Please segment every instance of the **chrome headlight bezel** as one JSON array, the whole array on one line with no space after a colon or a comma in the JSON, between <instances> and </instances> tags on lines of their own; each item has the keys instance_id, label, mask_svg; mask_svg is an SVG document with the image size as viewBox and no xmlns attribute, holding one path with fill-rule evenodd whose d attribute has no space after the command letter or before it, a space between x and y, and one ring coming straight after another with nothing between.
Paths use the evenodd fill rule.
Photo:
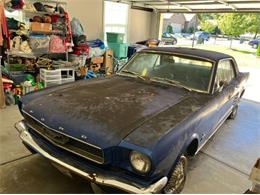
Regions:
<instances>
[{"instance_id":1,"label":"chrome headlight bezel","mask_svg":"<svg viewBox=\"0 0 260 195\"><path fill-rule=\"evenodd\" d=\"M135 171L142 174L146 174L150 172L152 165L150 158L146 155L140 152L136 151L131 151L129 155L129 160L132 167Z\"/></svg>"}]
</instances>

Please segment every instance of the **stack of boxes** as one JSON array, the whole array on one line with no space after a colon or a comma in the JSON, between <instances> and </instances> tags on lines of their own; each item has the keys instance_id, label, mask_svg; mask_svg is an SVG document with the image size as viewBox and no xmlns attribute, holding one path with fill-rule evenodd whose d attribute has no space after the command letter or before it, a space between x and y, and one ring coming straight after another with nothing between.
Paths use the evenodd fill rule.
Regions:
<instances>
[{"instance_id":1,"label":"stack of boxes","mask_svg":"<svg viewBox=\"0 0 260 195\"><path fill-rule=\"evenodd\" d=\"M128 44L126 43L124 43L124 38L125 34L121 33L112 33L108 32L107 35L107 39L108 47L113 50L114 54L115 57L119 59L125 58L127 57L128 49Z\"/></svg>"}]
</instances>

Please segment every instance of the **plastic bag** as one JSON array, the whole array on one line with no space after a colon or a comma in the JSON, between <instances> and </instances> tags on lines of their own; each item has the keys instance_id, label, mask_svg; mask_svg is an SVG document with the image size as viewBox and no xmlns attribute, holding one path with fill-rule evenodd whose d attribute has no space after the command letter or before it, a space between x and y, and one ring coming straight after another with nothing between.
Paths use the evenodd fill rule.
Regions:
<instances>
[{"instance_id":1,"label":"plastic bag","mask_svg":"<svg viewBox=\"0 0 260 195\"><path fill-rule=\"evenodd\" d=\"M50 52L57 53L62 53L66 51L66 48L64 40L60 37L55 35L52 35L50 38Z\"/></svg>"},{"instance_id":2,"label":"plastic bag","mask_svg":"<svg viewBox=\"0 0 260 195\"><path fill-rule=\"evenodd\" d=\"M84 35L84 33L85 35L84 30L79 20L80 19L73 18L71 22L71 28L73 37L74 36L80 35Z\"/></svg>"}]
</instances>

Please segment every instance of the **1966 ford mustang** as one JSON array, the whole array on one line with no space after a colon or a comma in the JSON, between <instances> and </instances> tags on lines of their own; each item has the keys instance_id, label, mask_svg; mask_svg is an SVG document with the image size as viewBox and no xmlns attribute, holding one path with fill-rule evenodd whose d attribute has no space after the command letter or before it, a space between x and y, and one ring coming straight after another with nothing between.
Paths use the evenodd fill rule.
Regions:
<instances>
[{"instance_id":1,"label":"1966 ford mustang","mask_svg":"<svg viewBox=\"0 0 260 195\"><path fill-rule=\"evenodd\" d=\"M30 149L39 153L56 164L70 171L78 174L97 184L113 187L133 193L178 193L183 189L186 177L187 156L194 156L227 118L235 118L241 97L244 93L246 84L249 74L239 72L235 59L228 55L211 51L183 48L154 48L140 51L115 75L111 77L71 83L31 93L21 98L19 108L25 120L16 123L16 127L24 144Z\"/></svg>"}]
</instances>

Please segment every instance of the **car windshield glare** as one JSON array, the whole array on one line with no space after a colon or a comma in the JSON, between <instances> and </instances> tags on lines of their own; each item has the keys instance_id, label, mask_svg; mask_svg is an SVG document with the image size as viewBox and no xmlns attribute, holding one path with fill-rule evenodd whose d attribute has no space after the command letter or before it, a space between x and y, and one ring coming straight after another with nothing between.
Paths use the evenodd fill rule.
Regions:
<instances>
[{"instance_id":1,"label":"car windshield glare","mask_svg":"<svg viewBox=\"0 0 260 195\"><path fill-rule=\"evenodd\" d=\"M134 76L157 82L161 82L174 85L190 90L208 93L212 73L213 63L209 61L202 59L198 59L194 57L186 56L179 56L172 54L159 53L147 52L140 52L121 69L120 73Z\"/></svg>"}]
</instances>

